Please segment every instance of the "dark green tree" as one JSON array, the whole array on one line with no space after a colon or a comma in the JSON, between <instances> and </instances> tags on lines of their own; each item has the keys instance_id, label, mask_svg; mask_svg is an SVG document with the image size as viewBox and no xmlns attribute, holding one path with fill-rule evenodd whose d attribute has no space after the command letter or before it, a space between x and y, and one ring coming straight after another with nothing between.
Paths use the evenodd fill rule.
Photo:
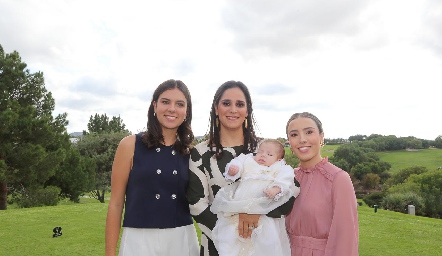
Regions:
<instances>
[{"instance_id":1,"label":"dark green tree","mask_svg":"<svg viewBox=\"0 0 442 256\"><path fill-rule=\"evenodd\" d=\"M412 176L412 178L415 178L414 182L419 184L420 188L420 195L424 198L425 204L425 214L430 217L437 218L442 218L442 170L435 170L433 171L429 171L416 176Z\"/></svg>"},{"instance_id":2,"label":"dark green tree","mask_svg":"<svg viewBox=\"0 0 442 256\"><path fill-rule=\"evenodd\" d=\"M430 147L430 141L429 140L421 139L422 144L422 148L426 149Z\"/></svg>"},{"instance_id":3,"label":"dark green tree","mask_svg":"<svg viewBox=\"0 0 442 256\"><path fill-rule=\"evenodd\" d=\"M441 149L442 149L442 135L441 135L437 137L434 142L434 147Z\"/></svg>"},{"instance_id":4,"label":"dark green tree","mask_svg":"<svg viewBox=\"0 0 442 256\"><path fill-rule=\"evenodd\" d=\"M383 135L377 134L372 134L368 136L367 139L368 140L373 140L380 137L383 137Z\"/></svg>"},{"instance_id":5,"label":"dark green tree","mask_svg":"<svg viewBox=\"0 0 442 256\"><path fill-rule=\"evenodd\" d=\"M364 188L368 189L372 189L376 188L377 185L378 187L380 180L380 176L377 174L371 173L369 173L365 175L362 180L361 183L364 187Z\"/></svg>"},{"instance_id":6,"label":"dark green tree","mask_svg":"<svg viewBox=\"0 0 442 256\"><path fill-rule=\"evenodd\" d=\"M390 169L391 165L386 162L380 161L379 157L375 154L374 150L370 148L362 147L358 144L364 145L364 142L355 143L347 144L342 145L336 149L333 156L330 160L333 163L337 166L350 173L354 177L359 180L362 180L365 175L369 173L378 174L376 175L383 176L381 174Z\"/></svg>"},{"instance_id":7,"label":"dark green tree","mask_svg":"<svg viewBox=\"0 0 442 256\"><path fill-rule=\"evenodd\" d=\"M332 163L337 163L341 160L345 160L346 163L348 163L345 170L348 172L355 166L358 164L363 163L369 161L368 157L366 153L369 151L373 151L371 149L365 148L360 147L359 145L355 143L350 143L352 144L346 144L342 145L336 149L331 160L334 162Z\"/></svg>"},{"instance_id":8,"label":"dark green tree","mask_svg":"<svg viewBox=\"0 0 442 256\"><path fill-rule=\"evenodd\" d=\"M395 185L402 183L403 183L413 174L421 174L427 172L428 170L426 167L422 166L414 166L410 167L404 168L393 174L384 184L385 185L389 187Z\"/></svg>"},{"instance_id":9,"label":"dark green tree","mask_svg":"<svg viewBox=\"0 0 442 256\"><path fill-rule=\"evenodd\" d=\"M0 160L4 161L7 167L2 167L3 173L0 177L0 194L4 194L4 187L14 196L22 192L30 194L34 191L42 189L46 181L55 174L56 170L64 158L66 148L70 146L69 137L66 131L67 121L67 114L63 113L53 117L52 113L56 104L51 93L46 90L42 72L30 73L25 62L22 62L18 52L6 54L0 44ZM5 202L0 202L0 207L6 208ZM4 200L2 195L0 200Z\"/></svg>"},{"instance_id":10,"label":"dark green tree","mask_svg":"<svg viewBox=\"0 0 442 256\"><path fill-rule=\"evenodd\" d=\"M102 134L92 133L82 136L76 145L81 155L87 158L96 165L92 166L88 166L90 168L94 167L94 188L91 193L93 197L103 203L105 202L104 200L105 193L109 191L111 174L113 159L120 140L130 134L127 132L111 132Z\"/></svg>"},{"instance_id":11,"label":"dark green tree","mask_svg":"<svg viewBox=\"0 0 442 256\"><path fill-rule=\"evenodd\" d=\"M358 141L364 141L368 138L367 137L366 135L362 135L359 134L351 136L347 139L351 142Z\"/></svg>"},{"instance_id":12,"label":"dark green tree","mask_svg":"<svg viewBox=\"0 0 442 256\"><path fill-rule=\"evenodd\" d=\"M369 165L365 163L360 163L351 168L351 174L358 180L362 181L363 177L370 173L371 173L371 169Z\"/></svg>"},{"instance_id":13,"label":"dark green tree","mask_svg":"<svg viewBox=\"0 0 442 256\"><path fill-rule=\"evenodd\" d=\"M87 125L88 129L88 131L83 131L83 135L94 133L99 134L103 133L116 132L127 132L129 131L125 129L126 125L122 122L124 121L119 117L121 116L116 117L114 116L109 121L109 117L105 114L101 114L100 116L97 112L93 117L91 114L89 121Z\"/></svg>"},{"instance_id":14,"label":"dark green tree","mask_svg":"<svg viewBox=\"0 0 442 256\"><path fill-rule=\"evenodd\" d=\"M60 192L62 197L68 198L72 201L78 203L81 195L94 189L95 187L95 162L93 162L91 158L81 156L81 154L74 143L66 153L66 156L64 160L57 170L55 175L46 183L58 187L62 190Z\"/></svg>"},{"instance_id":15,"label":"dark green tree","mask_svg":"<svg viewBox=\"0 0 442 256\"><path fill-rule=\"evenodd\" d=\"M417 139L412 139L407 142L407 148L416 149L421 149L423 148L422 141L423 140Z\"/></svg>"}]
</instances>

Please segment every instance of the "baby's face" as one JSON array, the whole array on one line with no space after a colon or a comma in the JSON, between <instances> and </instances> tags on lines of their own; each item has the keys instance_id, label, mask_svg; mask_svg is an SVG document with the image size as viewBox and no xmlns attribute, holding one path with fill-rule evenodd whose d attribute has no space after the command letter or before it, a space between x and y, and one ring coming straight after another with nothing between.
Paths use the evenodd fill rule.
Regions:
<instances>
[{"instance_id":1,"label":"baby's face","mask_svg":"<svg viewBox=\"0 0 442 256\"><path fill-rule=\"evenodd\" d=\"M257 153L254 157L254 159L258 164L266 166L270 166L279 160L279 150L277 146L272 144L273 143L262 143L259 147Z\"/></svg>"}]
</instances>

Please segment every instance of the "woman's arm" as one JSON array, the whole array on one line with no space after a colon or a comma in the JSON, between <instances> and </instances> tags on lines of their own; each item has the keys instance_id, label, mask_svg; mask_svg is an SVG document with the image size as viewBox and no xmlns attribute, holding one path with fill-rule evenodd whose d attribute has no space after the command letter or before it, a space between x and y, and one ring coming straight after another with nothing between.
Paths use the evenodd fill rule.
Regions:
<instances>
[{"instance_id":1,"label":"woman's arm","mask_svg":"<svg viewBox=\"0 0 442 256\"><path fill-rule=\"evenodd\" d=\"M196 147L191 150L191 154L189 162L189 183L187 191L187 197L189 204L190 212L194 219L198 224L199 228L207 235L211 236L211 231L214 227L217 219L217 216L211 212L209 206L210 202L209 197L210 193L209 192L210 186L208 178L205 173L201 155L198 151Z\"/></svg>"},{"instance_id":2,"label":"woman's arm","mask_svg":"<svg viewBox=\"0 0 442 256\"><path fill-rule=\"evenodd\" d=\"M112 168L111 181L111 195L108 207L106 222L105 245L105 256L115 256L120 232L122 215L125 199L125 194L127 182L132 163L135 144L135 135L131 135L122 139L116 151Z\"/></svg>"},{"instance_id":3,"label":"woman's arm","mask_svg":"<svg viewBox=\"0 0 442 256\"><path fill-rule=\"evenodd\" d=\"M358 252L359 230L358 226L357 203L353 185L347 172L343 171L337 173L333 183L332 193L333 209L333 216L326 249L325 255L340 255L357 256Z\"/></svg>"}]
</instances>

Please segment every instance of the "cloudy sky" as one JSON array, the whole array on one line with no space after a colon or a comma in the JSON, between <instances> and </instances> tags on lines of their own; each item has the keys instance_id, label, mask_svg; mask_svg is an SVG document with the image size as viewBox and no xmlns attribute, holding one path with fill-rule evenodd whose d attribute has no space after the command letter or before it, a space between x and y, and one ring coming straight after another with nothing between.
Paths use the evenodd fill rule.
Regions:
<instances>
[{"instance_id":1,"label":"cloudy sky","mask_svg":"<svg viewBox=\"0 0 442 256\"><path fill-rule=\"evenodd\" d=\"M433 140L442 133L442 0L405 1L401 0L296 0L292 1L278 0L267 1L257 0L146 1L72 0L0 0L0 43L7 54L17 50L31 72L43 71L47 90L52 93L56 103L55 114L68 112L68 133L86 130L89 117L97 113L121 117L130 131L137 132L146 127L147 111L153 91L161 82L171 78L182 80L190 89L194 106L192 127L196 136L207 133L210 107L216 88L227 80L241 80L249 87L259 128L259 135L265 137L285 137L285 124L292 113L306 111L312 112L322 120L326 138L345 138L358 134L374 134L418 137Z\"/></svg>"}]
</instances>

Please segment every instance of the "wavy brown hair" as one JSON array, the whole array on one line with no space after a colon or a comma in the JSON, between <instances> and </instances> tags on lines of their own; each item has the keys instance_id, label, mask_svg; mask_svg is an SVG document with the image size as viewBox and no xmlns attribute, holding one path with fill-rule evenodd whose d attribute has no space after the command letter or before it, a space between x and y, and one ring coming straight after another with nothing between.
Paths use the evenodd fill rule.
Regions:
<instances>
[{"instance_id":1,"label":"wavy brown hair","mask_svg":"<svg viewBox=\"0 0 442 256\"><path fill-rule=\"evenodd\" d=\"M161 125L158 120L154 115L154 107L153 103L157 101L159 97L164 91L173 89L177 88L183 93L186 99L187 103L187 107L186 116L184 122L178 127L177 134L178 137L174 145L174 149L178 151L182 155L188 155L190 152L190 150L194 137L191 127L192 115L192 107L191 96L189 91L187 87L182 81L178 80L170 79L160 84L154 92L152 98L151 103L149 107L148 113L147 130L143 132L142 139L143 142L148 148L157 147L164 144L164 137L163 137Z\"/></svg>"},{"instance_id":2,"label":"wavy brown hair","mask_svg":"<svg viewBox=\"0 0 442 256\"><path fill-rule=\"evenodd\" d=\"M215 123L217 118L215 108L218 104L224 92L228 89L234 88L238 88L244 93L246 100L247 110L248 114L246 118L248 124L246 128L243 123L242 128L243 126L244 141L242 153L250 153L255 151L258 143L258 139L256 136L254 128L256 125L255 119L253 114L253 110L251 97L248 88L242 82L238 81L227 81L220 86L217 90L214 96L211 109L210 116L210 127L208 144L210 148L211 153L215 155L217 159L221 158L223 153L223 148L220 142L220 130Z\"/></svg>"}]
</instances>

